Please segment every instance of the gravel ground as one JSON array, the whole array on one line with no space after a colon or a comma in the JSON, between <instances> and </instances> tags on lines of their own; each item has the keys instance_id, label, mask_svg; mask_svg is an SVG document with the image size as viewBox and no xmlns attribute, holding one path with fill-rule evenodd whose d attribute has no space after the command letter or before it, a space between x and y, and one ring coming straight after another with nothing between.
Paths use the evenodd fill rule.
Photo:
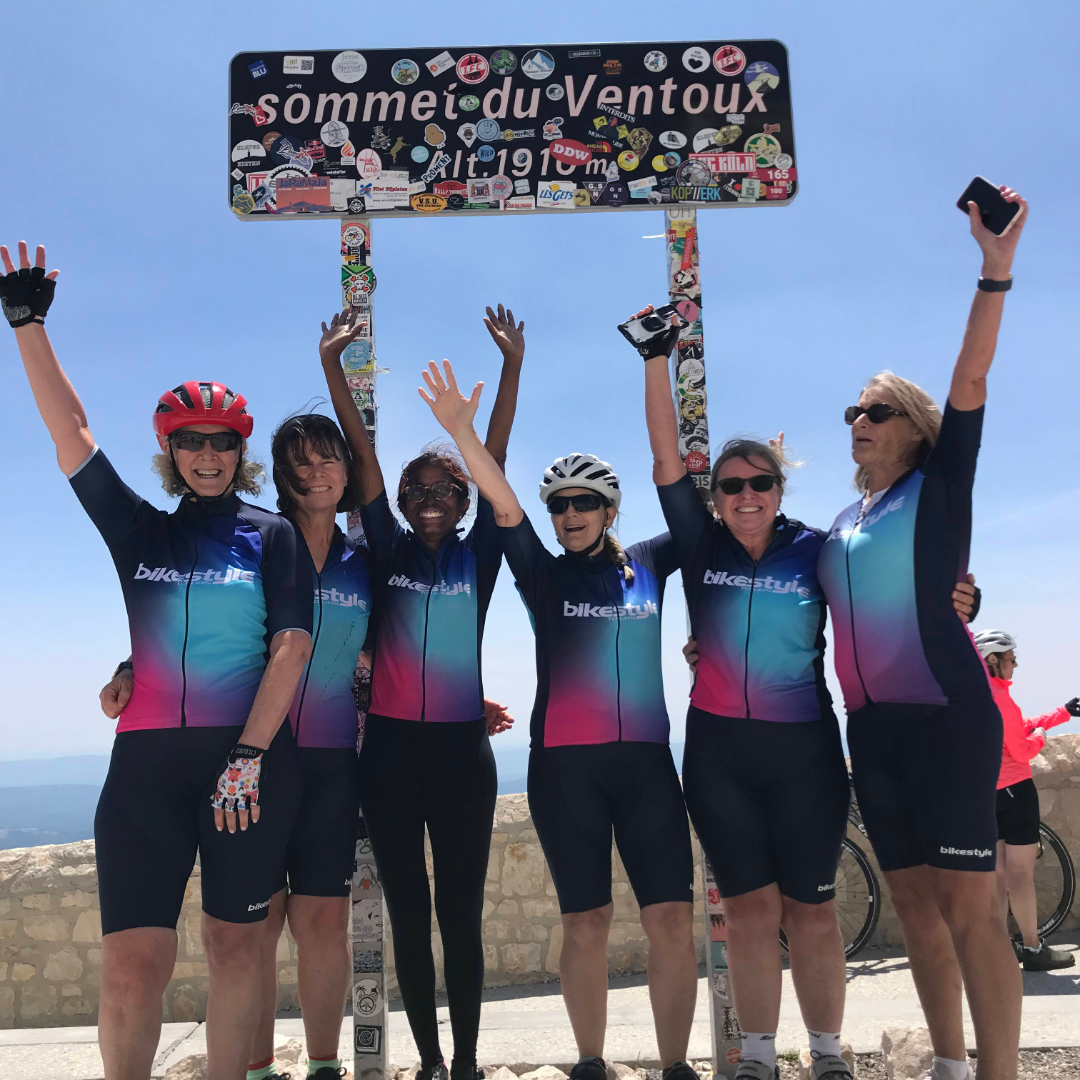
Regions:
<instances>
[{"instance_id":1,"label":"gravel ground","mask_svg":"<svg viewBox=\"0 0 1080 1080\"><path fill-rule=\"evenodd\" d=\"M1080 1076L1080 1047L1059 1049L1023 1050L1019 1056L1018 1080L1066 1080ZM856 1054L856 1080L887 1080L883 1056L879 1054ZM798 1075L797 1065L787 1062L781 1062L781 1080L794 1080Z\"/></svg>"}]
</instances>

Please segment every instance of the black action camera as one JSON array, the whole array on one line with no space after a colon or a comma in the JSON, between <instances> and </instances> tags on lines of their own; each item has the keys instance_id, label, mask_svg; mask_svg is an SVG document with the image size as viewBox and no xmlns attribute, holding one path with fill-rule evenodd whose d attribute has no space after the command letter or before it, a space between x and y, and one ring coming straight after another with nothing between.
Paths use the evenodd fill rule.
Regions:
<instances>
[{"instance_id":1,"label":"black action camera","mask_svg":"<svg viewBox=\"0 0 1080 1080\"><path fill-rule=\"evenodd\" d=\"M618 326L619 332L637 349L676 326L680 331L690 324L677 310L674 305L669 304L658 308L650 314L639 318L632 319ZM672 315L678 321L672 324Z\"/></svg>"}]
</instances>

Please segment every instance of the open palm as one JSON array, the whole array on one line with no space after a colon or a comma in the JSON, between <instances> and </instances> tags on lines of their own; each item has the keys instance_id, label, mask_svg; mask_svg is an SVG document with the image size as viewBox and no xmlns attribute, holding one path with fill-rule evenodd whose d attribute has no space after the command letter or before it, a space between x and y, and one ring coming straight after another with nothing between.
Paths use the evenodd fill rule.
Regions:
<instances>
[{"instance_id":1,"label":"open palm","mask_svg":"<svg viewBox=\"0 0 1080 1080\"><path fill-rule=\"evenodd\" d=\"M489 306L485 309L487 316L483 321L493 339L506 359L521 362L525 351L524 320L516 324L512 311L499 303L497 313Z\"/></svg>"},{"instance_id":2,"label":"open palm","mask_svg":"<svg viewBox=\"0 0 1080 1080\"><path fill-rule=\"evenodd\" d=\"M429 362L428 370L423 372L423 378L430 393L418 387L419 394L429 406L441 426L453 437L471 428L473 419L478 407L484 382L478 382L469 398L464 397L460 391L450 361L443 360L444 376L434 362Z\"/></svg>"},{"instance_id":3,"label":"open palm","mask_svg":"<svg viewBox=\"0 0 1080 1080\"><path fill-rule=\"evenodd\" d=\"M364 329L364 325L358 322L355 309L346 309L339 314L335 313L329 325L322 323L322 335L319 345L320 357L324 359L330 358L335 359L339 358L344 350Z\"/></svg>"}]
</instances>

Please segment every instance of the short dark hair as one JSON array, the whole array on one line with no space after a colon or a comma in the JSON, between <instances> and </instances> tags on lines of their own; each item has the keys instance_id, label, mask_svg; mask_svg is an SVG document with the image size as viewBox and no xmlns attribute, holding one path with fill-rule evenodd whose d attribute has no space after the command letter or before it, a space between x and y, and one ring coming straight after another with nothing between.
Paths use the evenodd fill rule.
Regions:
<instances>
[{"instance_id":1,"label":"short dark hair","mask_svg":"<svg viewBox=\"0 0 1080 1080\"><path fill-rule=\"evenodd\" d=\"M461 459L454 448L448 445L429 446L418 456L404 466L400 477L397 496L397 505L400 512L405 515L407 501L406 494L407 488L418 481L418 474L423 468L431 466L441 468L447 472L459 489L463 499L468 503L470 498L470 486L472 481Z\"/></svg>"},{"instance_id":2,"label":"short dark hair","mask_svg":"<svg viewBox=\"0 0 1080 1080\"><path fill-rule=\"evenodd\" d=\"M711 471L709 493L715 493L718 483L718 475L721 467L728 461L737 457L753 467L760 467L754 462L749 459L755 457L765 462L765 469L775 477L782 492L786 479L786 467L796 463L787 460L778 450L764 442L746 437L738 437L728 440L723 446Z\"/></svg>"},{"instance_id":3,"label":"short dark hair","mask_svg":"<svg viewBox=\"0 0 1080 1080\"><path fill-rule=\"evenodd\" d=\"M271 451L273 479L278 492L277 507L286 517L293 517L298 506L296 495L304 490L294 468L293 459L306 464L308 450L325 458L336 458L345 464L347 472L345 489L336 511L341 513L359 509L360 495L353 455L341 431L332 419L320 413L306 413L292 416L283 422L273 434Z\"/></svg>"}]
</instances>

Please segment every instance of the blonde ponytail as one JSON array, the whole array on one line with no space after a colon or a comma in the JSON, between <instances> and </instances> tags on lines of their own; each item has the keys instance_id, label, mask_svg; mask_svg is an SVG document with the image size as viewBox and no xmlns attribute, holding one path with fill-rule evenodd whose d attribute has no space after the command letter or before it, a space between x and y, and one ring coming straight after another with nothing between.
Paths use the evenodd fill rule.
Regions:
<instances>
[{"instance_id":1,"label":"blonde ponytail","mask_svg":"<svg viewBox=\"0 0 1080 1080\"><path fill-rule=\"evenodd\" d=\"M627 584L632 584L635 578L634 570L630 565L629 557L619 541L609 532L605 532L604 539L604 550L613 564L620 570Z\"/></svg>"}]
</instances>

